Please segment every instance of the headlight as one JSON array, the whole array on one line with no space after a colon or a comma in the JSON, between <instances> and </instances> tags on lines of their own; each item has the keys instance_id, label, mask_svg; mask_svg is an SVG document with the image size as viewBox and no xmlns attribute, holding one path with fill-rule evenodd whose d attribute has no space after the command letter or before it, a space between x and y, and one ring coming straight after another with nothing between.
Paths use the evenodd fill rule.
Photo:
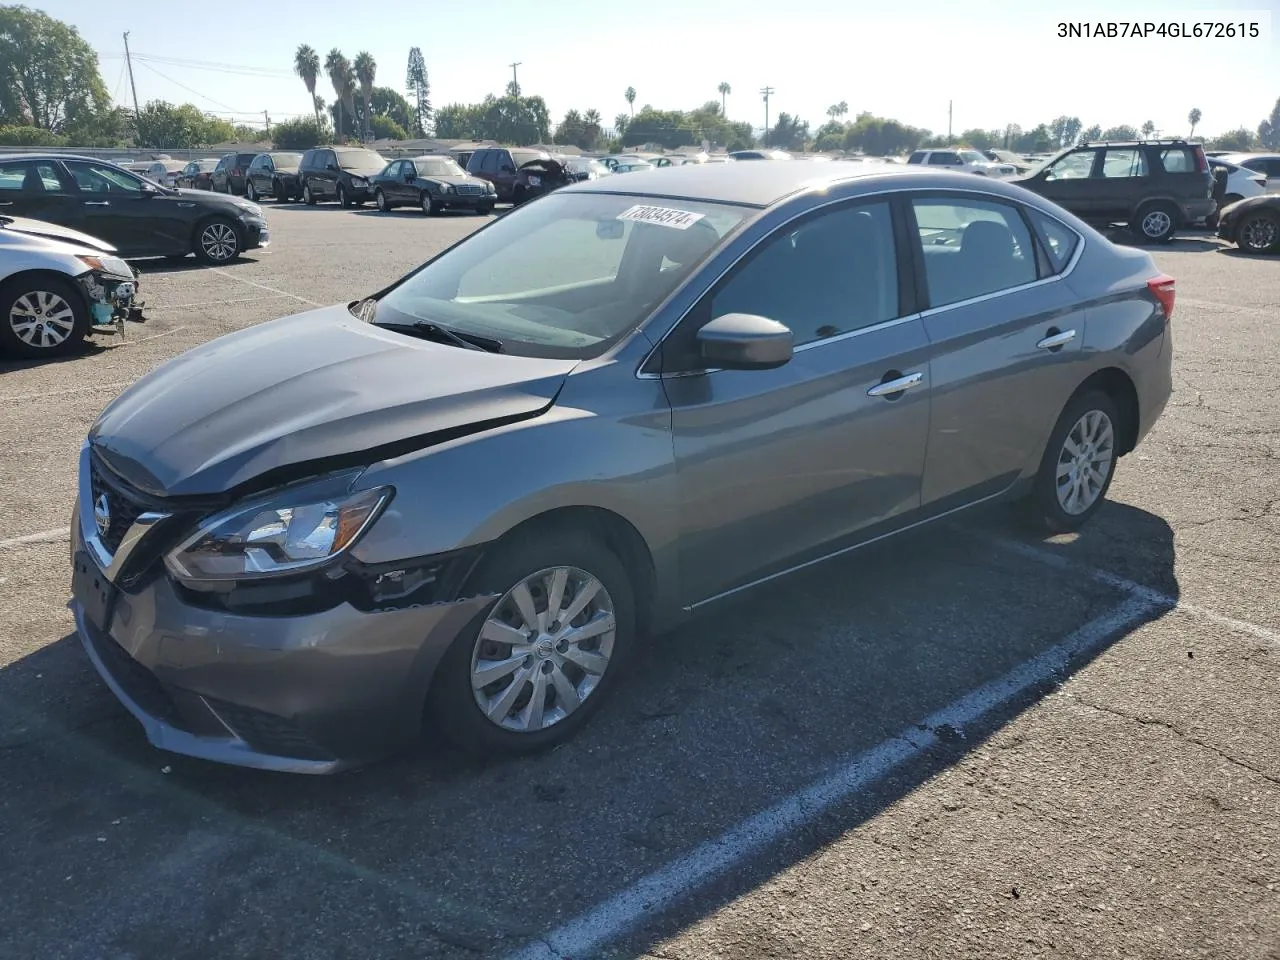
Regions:
<instances>
[{"instance_id":1,"label":"headlight","mask_svg":"<svg viewBox=\"0 0 1280 960\"><path fill-rule=\"evenodd\" d=\"M368 186L368 182L365 178L353 176L349 179L353 187L363 188Z\"/></svg>"},{"instance_id":2,"label":"headlight","mask_svg":"<svg viewBox=\"0 0 1280 960\"><path fill-rule=\"evenodd\" d=\"M347 551L377 518L394 493L390 486L350 493L345 491L358 474L346 475L277 492L273 496L237 506L204 521L198 530L165 557L166 568L179 580L200 582L256 579L306 571L324 565Z\"/></svg>"},{"instance_id":3,"label":"headlight","mask_svg":"<svg viewBox=\"0 0 1280 960\"><path fill-rule=\"evenodd\" d=\"M492 194L496 194L496 189L494 184L490 181L486 181L485 184L486 193Z\"/></svg>"},{"instance_id":4,"label":"headlight","mask_svg":"<svg viewBox=\"0 0 1280 960\"><path fill-rule=\"evenodd\" d=\"M120 277L134 277L134 272L125 261L117 257L111 257L79 256L78 259L94 270Z\"/></svg>"},{"instance_id":5,"label":"headlight","mask_svg":"<svg viewBox=\"0 0 1280 960\"><path fill-rule=\"evenodd\" d=\"M437 187L440 193L448 194L452 192L452 188L450 184L446 183L439 183Z\"/></svg>"},{"instance_id":6,"label":"headlight","mask_svg":"<svg viewBox=\"0 0 1280 960\"><path fill-rule=\"evenodd\" d=\"M262 208L255 204L245 201L238 201L237 206L251 216L262 217Z\"/></svg>"}]
</instances>

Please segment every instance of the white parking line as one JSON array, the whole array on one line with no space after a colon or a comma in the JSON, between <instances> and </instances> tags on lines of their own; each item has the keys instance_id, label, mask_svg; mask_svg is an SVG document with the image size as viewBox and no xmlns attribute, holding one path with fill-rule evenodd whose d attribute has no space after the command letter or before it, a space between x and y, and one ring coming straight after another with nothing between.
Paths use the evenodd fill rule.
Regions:
<instances>
[{"instance_id":1,"label":"white parking line","mask_svg":"<svg viewBox=\"0 0 1280 960\"><path fill-rule=\"evenodd\" d=\"M882 743L836 768L830 775L702 845L509 956L509 960L568 960L585 956L628 933L646 919L655 916L741 862L821 816L831 808L873 785L909 759L942 742L935 731L944 724L963 735L965 728L998 707L1062 673L1073 659L1098 649L1108 640L1166 605L1144 592L1131 592L1119 607L1084 624L1061 642L995 680L962 697L924 720L922 726L912 725Z\"/></svg>"},{"instance_id":2,"label":"white parking line","mask_svg":"<svg viewBox=\"0 0 1280 960\"><path fill-rule=\"evenodd\" d=\"M184 324L164 332L151 335L135 340L124 340L113 345L110 349L132 346L170 336L187 328Z\"/></svg>"},{"instance_id":3,"label":"white parking line","mask_svg":"<svg viewBox=\"0 0 1280 960\"><path fill-rule=\"evenodd\" d=\"M63 527L8 539L0 540L0 550L15 548L31 544L52 543L68 539L70 532L70 527Z\"/></svg>"},{"instance_id":4,"label":"white parking line","mask_svg":"<svg viewBox=\"0 0 1280 960\"><path fill-rule=\"evenodd\" d=\"M271 286L238 276L221 269L211 268L210 272L272 293L280 296L290 298L311 306L320 307L325 305Z\"/></svg>"},{"instance_id":5,"label":"white parking line","mask_svg":"<svg viewBox=\"0 0 1280 960\"><path fill-rule=\"evenodd\" d=\"M276 299L294 299L293 295L280 293L263 296L229 299L221 299L191 303L177 304L156 304L159 309L170 310L221 305L258 302L263 300Z\"/></svg>"}]
</instances>

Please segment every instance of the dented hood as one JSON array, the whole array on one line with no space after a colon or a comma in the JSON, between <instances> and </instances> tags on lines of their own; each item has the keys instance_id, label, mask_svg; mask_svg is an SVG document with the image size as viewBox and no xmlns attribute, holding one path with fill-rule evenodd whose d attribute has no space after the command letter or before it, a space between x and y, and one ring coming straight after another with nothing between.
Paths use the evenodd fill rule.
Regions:
<instances>
[{"instance_id":1,"label":"dented hood","mask_svg":"<svg viewBox=\"0 0 1280 960\"><path fill-rule=\"evenodd\" d=\"M349 460L365 451L430 445L435 436L510 418L535 415L549 407L576 361L525 358L475 351L423 341L363 323L341 304L263 324L214 340L177 357L141 379L106 408L90 431L89 441L107 465L138 488L155 496L215 496L267 475L285 480L292 467L303 473L325 468L324 460Z\"/></svg>"}]
</instances>

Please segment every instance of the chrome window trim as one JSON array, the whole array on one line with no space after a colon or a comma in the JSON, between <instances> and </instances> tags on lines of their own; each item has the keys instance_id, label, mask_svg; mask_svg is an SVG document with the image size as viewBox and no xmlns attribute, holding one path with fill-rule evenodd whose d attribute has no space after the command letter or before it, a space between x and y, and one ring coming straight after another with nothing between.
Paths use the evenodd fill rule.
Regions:
<instances>
[{"instance_id":1,"label":"chrome window trim","mask_svg":"<svg viewBox=\"0 0 1280 960\"><path fill-rule=\"evenodd\" d=\"M877 198L906 193L924 194L937 193L971 194L994 202L1029 207L1052 219L1076 235L1079 241L1069 263L1058 273L1029 283L910 314L819 341L812 341L795 348L794 352L845 340L857 335L873 332L912 320L924 318L1062 280L1074 270L1083 254L1087 240L1083 233L1051 213L1017 198L1010 198L984 190L967 187L915 187L892 188L869 194L834 198L799 211L776 227L730 262L705 288L690 308L680 315L656 341L637 366L634 376L641 380L659 380L675 377L696 376L723 371L718 368L668 374L643 372L664 342L708 292L743 260L780 231L801 218L837 205L875 202ZM1039 242L1032 229L1033 241ZM768 207L760 213L767 216Z\"/></svg>"},{"instance_id":2,"label":"chrome window trim","mask_svg":"<svg viewBox=\"0 0 1280 960\"><path fill-rule=\"evenodd\" d=\"M106 546L98 533L95 517L91 475L92 454L89 442L84 441L81 448L78 475L78 506L81 542L110 582L114 583L120 571L145 535L159 522L168 518L172 514L150 511L141 513L126 533L114 554Z\"/></svg>"}]
</instances>

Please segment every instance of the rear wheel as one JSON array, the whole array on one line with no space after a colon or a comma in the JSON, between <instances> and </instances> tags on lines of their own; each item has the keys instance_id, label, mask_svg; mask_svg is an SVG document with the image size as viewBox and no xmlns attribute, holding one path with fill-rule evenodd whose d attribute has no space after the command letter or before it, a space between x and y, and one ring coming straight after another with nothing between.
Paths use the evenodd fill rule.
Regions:
<instances>
[{"instance_id":1,"label":"rear wheel","mask_svg":"<svg viewBox=\"0 0 1280 960\"><path fill-rule=\"evenodd\" d=\"M317 201L314 194L311 189L309 182L303 186L302 193L303 202L307 205L315 205Z\"/></svg>"},{"instance_id":2,"label":"rear wheel","mask_svg":"<svg viewBox=\"0 0 1280 960\"><path fill-rule=\"evenodd\" d=\"M1143 241L1151 243L1166 243L1172 240L1178 222L1179 214L1175 206L1165 201L1157 201L1144 204L1138 209L1130 225L1132 231Z\"/></svg>"},{"instance_id":3,"label":"rear wheel","mask_svg":"<svg viewBox=\"0 0 1280 960\"><path fill-rule=\"evenodd\" d=\"M380 212L389 212L391 208L383 190L379 188L375 192L374 198L376 207Z\"/></svg>"},{"instance_id":4,"label":"rear wheel","mask_svg":"<svg viewBox=\"0 0 1280 960\"><path fill-rule=\"evenodd\" d=\"M218 265L227 263L237 258L243 250L243 244L239 234L232 222L224 218L214 218L204 222L199 226L194 247L197 257L207 264Z\"/></svg>"},{"instance_id":5,"label":"rear wheel","mask_svg":"<svg viewBox=\"0 0 1280 960\"><path fill-rule=\"evenodd\" d=\"M1090 390L1073 398L1064 409L1047 445L1033 489L1026 502L1028 513L1036 525L1053 533L1071 532L1083 526L1102 505L1114 474L1120 434L1120 420L1116 405L1109 395L1100 390Z\"/></svg>"},{"instance_id":6,"label":"rear wheel","mask_svg":"<svg viewBox=\"0 0 1280 960\"><path fill-rule=\"evenodd\" d=\"M1280 252L1280 215L1268 210L1259 210L1245 215L1237 226L1237 245L1241 250L1255 254L1260 254Z\"/></svg>"},{"instance_id":7,"label":"rear wheel","mask_svg":"<svg viewBox=\"0 0 1280 960\"><path fill-rule=\"evenodd\" d=\"M83 299L68 281L52 276L37 276L13 281L0 290L0 345L11 355L28 358L53 357L67 353L83 340L89 329L90 321L89 311Z\"/></svg>"},{"instance_id":8,"label":"rear wheel","mask_svg":"<svg viewBox=\"0 0 1280 960\"><path fill-rule=\"evenodd\" d=\"M250 180L246 185L246 199L251 202L257 202L259 198L256 189Z\"/></svg>"},{"instance_id":9,"label":"rear wheel","mask_svg":"<svg viewBox=\"0 0 1280 960\"><path fill-rule=\"evenodd\" d=\"M477 571L468 589L477 593L495 593L501 598L458 637L438 666L429 707L436 724L465 749L512 754L531 753L566 741L589 720L624 672L634 637L634 591L625 565L609 550L584 532L530 532L499 546Z\"/></svg>"}]
</instances>

